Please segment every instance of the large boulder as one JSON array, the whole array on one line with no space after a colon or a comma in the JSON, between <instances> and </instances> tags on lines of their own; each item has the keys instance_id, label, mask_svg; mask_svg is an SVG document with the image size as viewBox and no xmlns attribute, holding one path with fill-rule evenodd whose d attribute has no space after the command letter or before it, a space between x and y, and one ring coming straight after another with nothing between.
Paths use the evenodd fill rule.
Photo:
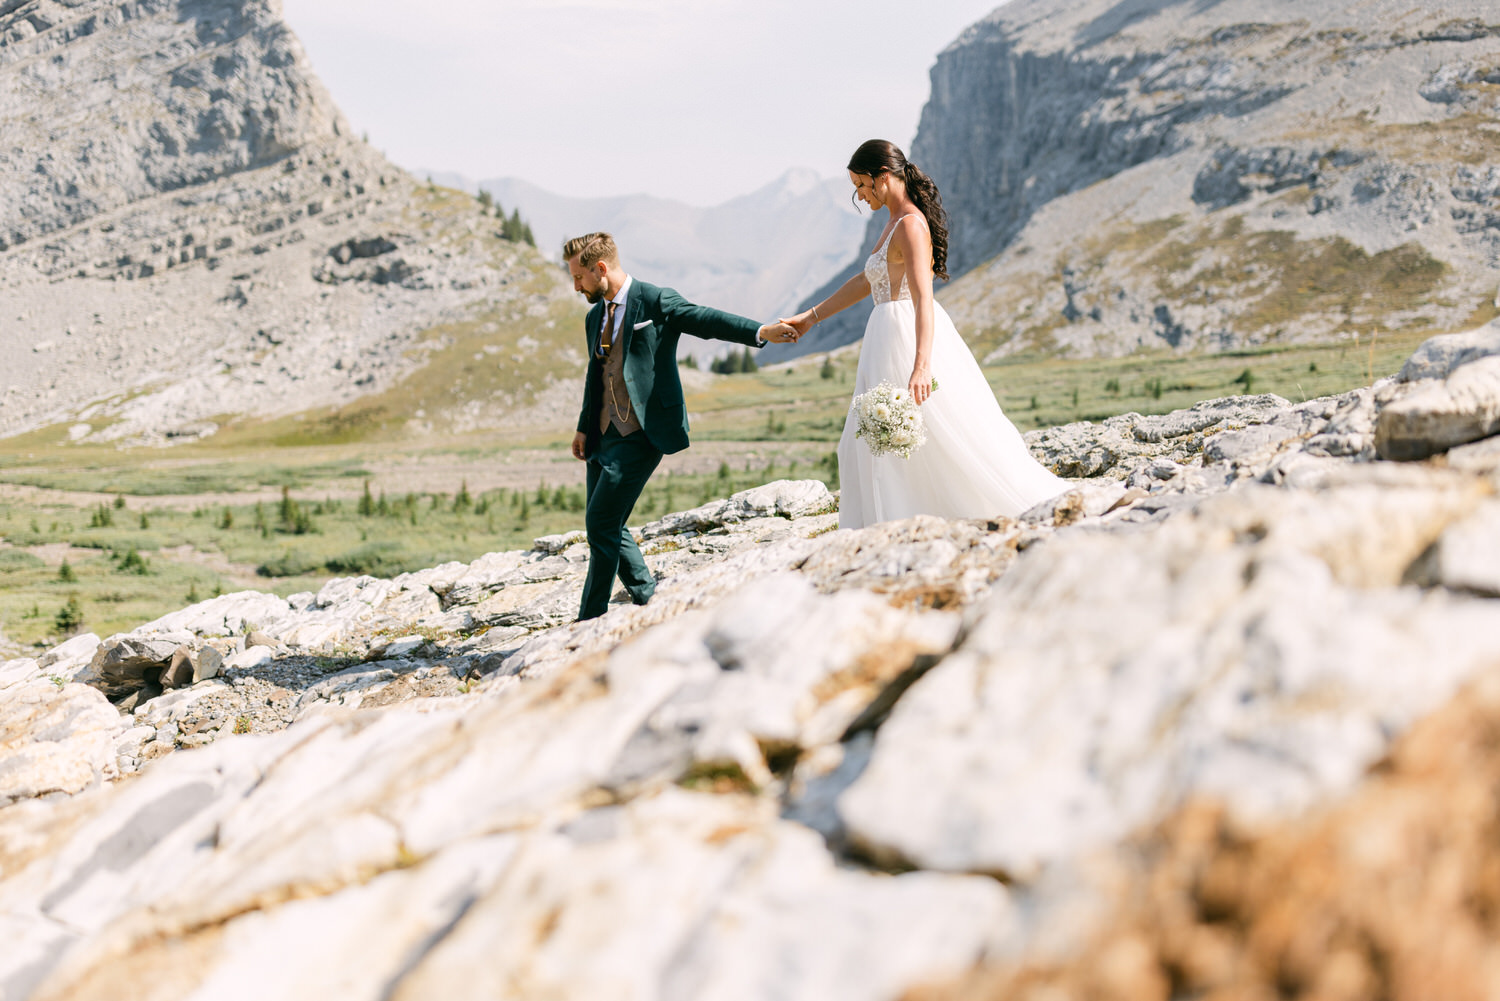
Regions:
<instances>
[{"instance_id":1,"label":"large boulder","mask_svg":"<svg viewBox=\"0 0 1500 1001\"><path fill-rule=\"evenodd\" d=\"M1398 377L1401 382L1411 382L1428 379L1445 379L1460 367L1484 357L1500 354L1500 324L1494 323L1480 329L1463 333L1436 336L1425 341L1403 366Z\"/></svg>"},{"instance_id":2,"label":"large boulder","mask_svg":"<svg viewBox=\"0 0 1500 1001\"><path fill-rule=\"evenodd\" d=\"M1453 447L1486 438L1500 430L1500 356L1491 355L1458 367L1442 383L1432 382L1387 405L1381 410L1377 421L1375 446L1381 458L1397 460L1419 460L1444 452Z\"/></svg>"},{"instance_id":3,"label":"large boulder","mask_svg":"<svg viewBox=\"0 0 1500 1001\"><path fill-rule=\"evenodd\" d=\"M127 696L145 687L158 685L162 675L180 646L193 640L190 634L140 634L133 633L112 636L99 646L88 668L78 679L98 688L112 700Z\"/></svg>"},{"instance_id":4,"label":"large boulder","mask_svg":"<svg viewBox=\"0 0 1500 1001\"><path fill-rule=\"evenodd\" d=\"M74 684L59 685L48 679L37 679L7 688L0 702L0 807L14 800L30 799L55 793L74 794L116 775L115 741L129 725L101 693L90 687Z\"/></svg>"}]
</instances>

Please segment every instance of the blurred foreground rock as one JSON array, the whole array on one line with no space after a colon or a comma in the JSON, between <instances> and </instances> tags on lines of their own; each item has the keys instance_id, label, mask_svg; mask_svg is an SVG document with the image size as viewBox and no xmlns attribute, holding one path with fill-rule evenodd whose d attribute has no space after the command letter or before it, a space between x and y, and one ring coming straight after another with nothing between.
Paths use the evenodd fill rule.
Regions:
<instances>
[{"instance_id":1,"label":"blurred foreground rock","mask_svg":"<svg viewBox=\"0 0 1500 1001\"><path fill-rule=\"evenodd\" d=\"M1092 468L1074 490L1015 519L913 520L839 532L834 498L817 482L771 484L641 527L642 549L660 584L649 606L619 600L602 619L572 622L588 554L577 534L389 580L346 578L296 596L226 594L114 638L80 637L38 659L0 664L0 993L13 999L120 998L122 983L150 982L149 997L833 999L1018 996L1027 983L1075 997L1192 997L1245 980L1316 997L1424 997L1403 985L1454 958L1453 997L1492 995L1487 898L1497 800L1484 757L1500 647L1495 438L1406 464L1377 457L1379 422L1487 359L1473 356L1446 370L1294 406L1273 396L1209 402L1184 412L1052 429L1032 441L1057 469ZM1392 810L1340 842L1341 816ZM1335 848L1313 875L1298 859ZM1299 938L1304 913L1321 931Z\"/></svg>"}]
</instances>

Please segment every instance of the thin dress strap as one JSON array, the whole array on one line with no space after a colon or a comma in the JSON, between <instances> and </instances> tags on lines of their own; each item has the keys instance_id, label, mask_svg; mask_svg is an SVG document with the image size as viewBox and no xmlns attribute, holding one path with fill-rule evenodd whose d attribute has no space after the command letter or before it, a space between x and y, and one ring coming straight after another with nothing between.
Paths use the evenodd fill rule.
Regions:
<instances>
[{"instance_id":1,"label":"thin dress strap","mask_svg":"<svg viewBox=\"0 0 1500 1001\"><path fill-rule=\"evenodd\" d=\"M895 230L901 221L907 218L915 216L921 216L921 212L908 213L897 219L886 236L877 252L887 246L894 235Z\"/></svg>"}]
</instances>

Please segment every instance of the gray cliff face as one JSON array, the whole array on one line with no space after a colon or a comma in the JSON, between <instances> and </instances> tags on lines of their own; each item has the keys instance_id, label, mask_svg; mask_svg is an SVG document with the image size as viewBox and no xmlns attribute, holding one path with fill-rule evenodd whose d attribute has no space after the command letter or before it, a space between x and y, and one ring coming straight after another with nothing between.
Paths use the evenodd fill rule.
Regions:
<instances>
[{"instance_id":1,"label":"gray cliff face","mask_svg":"<svg viewBox=\"0 0 1500 1001\"><path fill-rule=\"evenodd\" d=\"M274 415L342 404L389 389L444 347L423 340L433 326L458 323L486 329L522 315L542 315L569 295L559 276L530 249L505 242L468 197L424 188L350 133L272 0L4 0L0 7L0 296L7 312L0 326L0 435L68 422L73 438L160 442L211 434L219 414ZM529 342L553 378L571 377L581 361L543 331ZM474 427L526 403L521 394L477 401L463 419Z\"/></svg>"},{"instance_id":2,"label":"gray cliff face","mask_svg":"<svg viewBox=\"0 0 1500 1001\"><path fill-rule=\"evenodd\" d=\"M0 20L0 111L10 143L0 154L0 250L66 228L140 199L201 184L280 161L308 145L330 141L348 132L330 98L307 72L299 44L280 19L279 5L267 0L143 0L137 2L30 0L5 4Z\"/></svg>"},{"instance_id":3,"label":"gray cliff face","mask_svg":"<svg viewBox=\"0 0 1500 1001\"><path fill-rule=\"evenodd\" d=\"M1054 352L1077 355L1317 339L1414 324L1437 330L1462 329L1493 296L1500 271L1500 180L1491 165L1500 148L1491 120L1500 103L1500 19L1489 4L1451 0L1418 8L1390 2L1309 5L1283 0L1221 0L1213 3L1016 0L972 27L938 57L912 157L939 183L951 220L950 284L939 297L981 353ZM805 349L825 349L858 338L863 318L823 326ZM1340 273L1316 294L1297 294L1298 276L1324 269Z\"/></svg>"}]
</instances>

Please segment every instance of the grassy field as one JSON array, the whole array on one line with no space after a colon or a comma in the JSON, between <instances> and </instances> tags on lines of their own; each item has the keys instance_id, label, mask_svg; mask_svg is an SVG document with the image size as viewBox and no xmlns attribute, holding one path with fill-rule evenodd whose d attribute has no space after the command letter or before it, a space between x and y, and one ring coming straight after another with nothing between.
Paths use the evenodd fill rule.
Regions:
<instances>
[{"instance_id":1,"label":"grassy field","mask_svg":"<svg viewBox=\"0 0 1500 1001\"><path fill-rule=\"evenodd\" d=\"M1373 343L1349 340L1339 344L1274 348L1209 355L1139 354L1123 358L1078 360L1020 359L986 368L985 373L1005 412L1022 430L1107 417L1127 412L1164 413L1207 399L1253 393L1276 393L1296 402L1346 391L1395 372L1429 332L1382 336ZM711 388L687 395L688 410L695 415L694 439L778 442L836 442L841 433L858 357L847 351L827 358L820 356L750 375L722 377Z\"/></svg>"},{"instance_id":2,"label":"grassy field","mask_svg":"<svg viewBox=\"0 0 1500 1001\"><path fill-rule=\"evenodd\" d=\"M342 499L287 487L280 501L205 504L189 509L152 505L150 498L117 496L82 507L73 502L11 501L0 505L0 633L21 644L45 643L82 628L107 636L215 594L250 588L286 595L317 588L330 577L363 574L392 576L453 560L470 561L487 552L528 547L534 537L582 528L583 487L539 483L535 488L391 494L375 490ZM831 479L832 467L795 468L770 462L748 469L722 466L712 475L661 474L652 481L637 508L638 522L785 476ZM303 479L306 469L266 467L264 479Z\"/></svg>"},{"instance_id":3,"label":"grassy field","mask_svg":"<svg viewBox=\"0 0 1500 1001\"><path fill-rule=\"evenodd\" d=\"M318 588L328 577L362 573L387 575L528 545L537 536L582 528L582 466L566 457L571 428L402 438L396 424L366 409L356 426L328 419L231 422L214 438L165 450L67 444L60 428L0 442L0 635L23 645L45 643L81 627L107 636L218 592L254 588L285 594ZM1017 360L985 370L1005 410L1023 430L1127 412L1161 413L1227 394L1274 392L1295 401L1340 392L1394 371L1426 335L1411 333L1377 341L1211 355L1149 355L1080 361ZM748 374L695 378L687 402L693 420L695 448L667 460L638 505L635 524L778 478L817 478L837 487L833 445L840 436L858 358L853 350ZM430 400L442 387L416 387Z\"/></svg>"}]
</instances>

